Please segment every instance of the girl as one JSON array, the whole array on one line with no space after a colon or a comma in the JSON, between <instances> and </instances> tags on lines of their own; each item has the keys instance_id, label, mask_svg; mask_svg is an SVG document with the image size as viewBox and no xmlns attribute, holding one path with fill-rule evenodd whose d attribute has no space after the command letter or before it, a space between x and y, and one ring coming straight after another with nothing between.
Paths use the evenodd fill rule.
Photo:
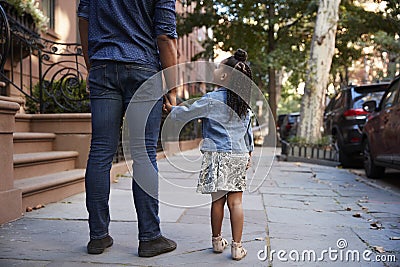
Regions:
<instances>
[{"instance_id":1,"label":"girl","mask_svg":"<svg viewBox=\"0 0 400 267\"><path fill-rule=\"evenodd\" d=\"M212 244L214 253L222 253L229 243L221 235L221 231L224 214L224 206L226 202L229 207L232 236L231 252L233 260L241 260L248 253L243 247L241 242L244 218L242 206L242 194L246 187L246 171L250 164L250 159L253 148L253 137L250 124L250 112L249 107L246 103L237 93L242 91L241 95L250 95L252 73L250 67L246 62L247 54L244 50L238 49L234 55L222 61L218 69L214 70L214 83L225 86L208 93L188 107L180 106L172 106L166 97L164 110L171 113L171 118L185 122L195 118L202 118L202 127L203 143L201 149L203 156L202 165L198 182L197 191L206 194L211 194L212 199L211 212Z\"/></svg>"}]
</instances>

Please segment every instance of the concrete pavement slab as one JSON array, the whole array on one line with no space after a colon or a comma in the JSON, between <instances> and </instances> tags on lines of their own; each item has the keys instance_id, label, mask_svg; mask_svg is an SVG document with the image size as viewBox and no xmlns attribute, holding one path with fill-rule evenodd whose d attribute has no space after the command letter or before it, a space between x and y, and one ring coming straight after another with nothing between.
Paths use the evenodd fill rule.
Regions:
<instances>
[{"instance_id":1,"label":"concrete pavement slab","mask_svg":"<svg viewBox=\"0 0 400 267\"><path fill-rule=\"evenodd\" d=\"M268 246L274 249L314 249L318 251L331 247L335 249L338 238L345 238L349 249L363 250L371 247L371 244L380 244L391 253L399 257L400 247L397 240L390 240L390 236L400 236L398 196L382 189L363 182L354 175L343 169L302 163L274 161L270 170L270 160L274 157L273 149L263 149L263 154L259 159L258 170L253 166L249 171L250 180L255 191L251 193L245 192L243 199L244 217L243 243L248 250L248 256L240 262L231 261L229 249L218 255L213 253L211 248L210 209L210 196L195 193L198 172L196 172L201 156L198 150L187 151L172 157L173 164L181 164L186 160L187 164L174 166L166 159L159 161L160 174L165 181L160 184L160 213L162 232L179 243L176 251L153 258L138 258L137 253L138 246L136 214L132 199L130 175L119 177L117 183L112 184L110 204L111 208L111 217L110 232L115 241L114 245L101 255L88 255L85 250L88 239L87 213L85 206L85 194L79 194L26 214L22 219L0 226L0 266L185 266L189 265L198 266L268 266L268 262L259 260L257 254ZM275 259L271 266L399 266L394 263L362 262L342 262L325 260L321 262L282 262ZM227 240L231 240L229 212L226 208L223 226L223 233ZM370 223L378 220L385 227L381 230L370 230ZM254 159L260 153L260 149L256 147ZM361 213L359 218L353 217L354 213ZM177 191L177 187L186 189ZM199 208L192 207L200 203Z\"/></svg>"},{"instance_id":2,"label":"concrete pavement slab","mask_svg":"<svg viewBox=\"0 0 400 267\"><path fill-rule=\"evenodd\" d=\"M341 206L337 204L335 200L330 197L310 196L300 196L294 195L296 196L289 195L271 196L264 194L264 204L270 207L275 207L290 208L302 210L308 210L329 211L333 211L342 210Z\"/></svg>"}]
</instances>

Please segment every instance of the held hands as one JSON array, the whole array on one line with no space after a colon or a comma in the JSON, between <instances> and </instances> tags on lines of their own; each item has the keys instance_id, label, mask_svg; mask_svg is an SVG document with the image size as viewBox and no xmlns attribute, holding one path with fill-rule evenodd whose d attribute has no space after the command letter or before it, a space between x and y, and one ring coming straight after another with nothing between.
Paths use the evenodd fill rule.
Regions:
<instances>
[{"instance_id":1,"label":"held hands","mask_svg":"<svg viewBox=\"0 0 400 267\"><path fill-rule=\"evenodd\" d=\"M252 152L249 152L249 157L250 155L248 162L246 166L246 170L248 170L252 165L252 159L251 161Z\"/></svg>"},{"instance_id":2,"label":"held hands","mask_svg":"<svg viewBox=\"0 0 400 267\"><path fill-rule=\"evenodd\" d=\"M171 112L172 108L172 105L170 101L168 96L164 96L164 98L163 111L167 113L167 114Z\"/></svg>"}]
</instances>

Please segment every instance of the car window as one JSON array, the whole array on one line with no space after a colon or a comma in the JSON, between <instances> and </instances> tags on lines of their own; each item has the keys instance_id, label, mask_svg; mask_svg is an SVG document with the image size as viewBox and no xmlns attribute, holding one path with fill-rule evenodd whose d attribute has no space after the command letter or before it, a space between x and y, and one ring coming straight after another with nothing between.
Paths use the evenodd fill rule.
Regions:
<instances>
[{"instance_id":1,"label":"car window","mask_svg":"<svg viewBox=\"0 0 400 267\"><path fill-rule=\"evenodd\" d=\"M288 122L292 124L296 122L298 122L299 118L299 115L290 115L288 118Z\"/></svg>"},{"instance_id":2,"label":"car window","mask_svg":"<svg viewBox=\"0 0 400 267\"><path fill-rule=\"evenodd\" d=\"M378 104L382 98L383 94L384 96L385 91L379 91L377 92L366 92L362 93L354 92L353 100L353 104L352 105L354 109L359 109L363 108L363 104L367 101L375 100Z\"/></svg>"},{"instance_id":3,"label":"car window","mask_svg":"<svg viewBox=\"0 0 400 267\"><path fill-rule=\"evenodd\" d=\"M388 93L384 96L380 105L381 109L384 110L389 108L393 105L396 98L396 94L398 94L400 82L400 79L396 79L398 80L390 86Z\"/></svg>"}]
</instances>

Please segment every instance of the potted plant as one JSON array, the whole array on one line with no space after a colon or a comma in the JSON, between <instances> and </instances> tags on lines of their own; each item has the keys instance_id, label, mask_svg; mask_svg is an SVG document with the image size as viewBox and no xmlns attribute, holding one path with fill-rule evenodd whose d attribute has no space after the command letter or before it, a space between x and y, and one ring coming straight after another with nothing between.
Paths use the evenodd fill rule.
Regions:
<instances>
[{"instance_id":1,"label":"potted plant","mask_svg":"<svg viewBox=\"0 0 400 267\"><path fill-rule=\"evenodd\" d=\"M49 20L48 17L43 14L39 7L39 3L34 0L0 0L0 4L2 5L6 12L8 16L30 30L38 33L47 31L47 25Z\"/></svg>"},{"instance_id":2,"label":"potted plant","mask_svg":"<svg viewBox=\"0 0 400 267\"><path fill-rule=\"evenodd\" d=\"M14 64L14 66L23 59L30 55L32 52L32 44L40 45L39 37L40 32L46 31L47 27L48 19L39 8L39 4L34 0L0 0L0 4L6 13L9 21L11 31L13 32L13 37L10 44L11 48L10 54L10 58Z\"/></svg>"}]
</instances>

